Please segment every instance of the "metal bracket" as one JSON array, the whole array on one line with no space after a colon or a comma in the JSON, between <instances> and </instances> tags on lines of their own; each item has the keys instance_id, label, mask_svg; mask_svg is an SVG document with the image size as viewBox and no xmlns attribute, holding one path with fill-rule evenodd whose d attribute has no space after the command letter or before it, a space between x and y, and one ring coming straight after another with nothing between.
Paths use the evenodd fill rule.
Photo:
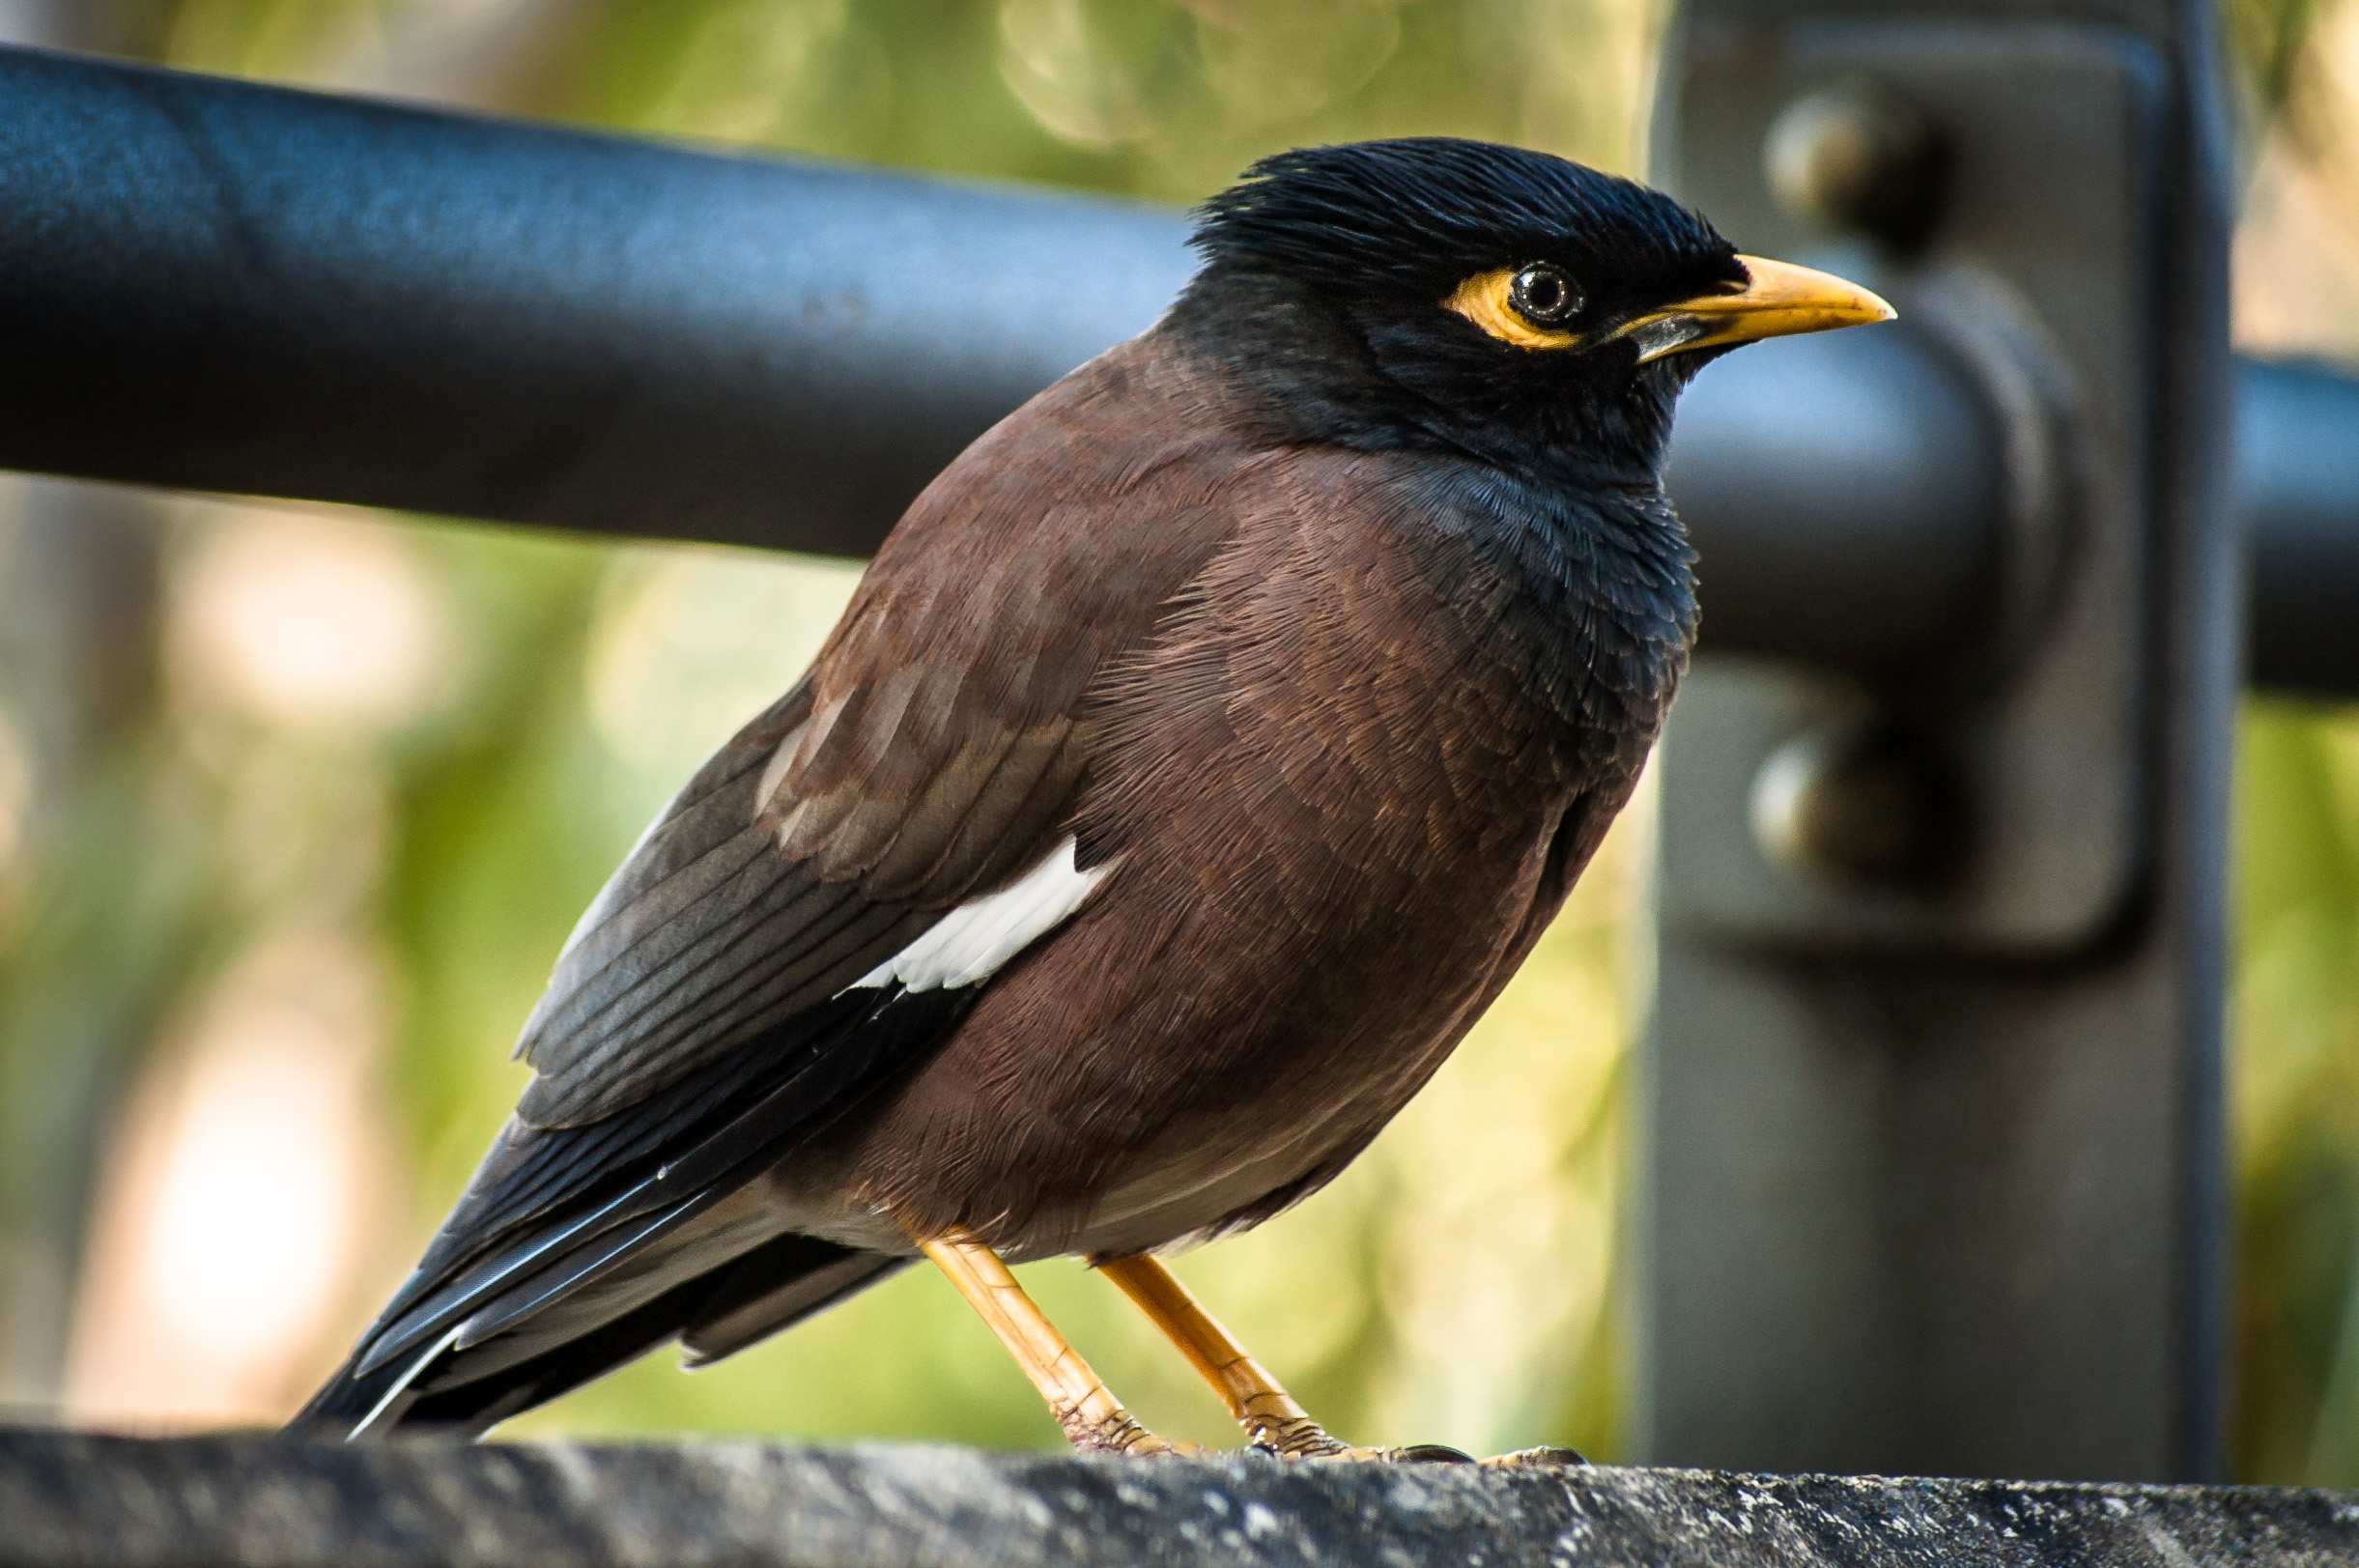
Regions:
<instances>
[{"instance_id":1,"label":"metal bracket","mask_svg":"<svg viewBox=\"0 0 2359 1568\"><path fill-rule=\"evenodd\" d=\"M1939 252L1868 261L1912 324L1982 392L2006 463L1998 557L1976 624L1958 627L1951 661L1846 686L1775 668L1717 668L1691 685L1665 747L1688 830L1665 838L1664 913L1735 939L1945 951L2052 952L2099 935L2136 889L2142 762L2135 733L2144 670L2141 579L2149 452L2140 391L2150 380L2146 326L2162 276L2150 254L2167 76L2151 47L2122 34L2079 27L1927 25L1798 28L1782 38L1768 74L1757 33L1698 26L1682 59L1680 145L1716 149L1716 157L1677 164L1679 188L1758 250L1809 249L1809 224L1775 200L1760 163L1719 151L1772 146L1784 120L1842 94L1905 102L1950 147ZM1709 618L1713 562L1700 563ZM1700 766L1671 761L1701 745Z\"/></svg>"},{"instance_id":2,"label":"metal bracket","mask_svg":"<svg viewBox=\"0 0 2359 1568\"><path fill-rule=\"evenodd\" d=\"M2064 7L1789 0L1697 0L1665 66L1662 176L1752 251L1807 253L1834 218L1846 255L1981 392L2006 460L1998 552L1949 661L1841 679L1766 662L1705 660L1691 675L1662 746L1659 984L1646 1090L1638 1405L1649 1458L1750 1467L2116 1477L2208 1471L2217 1354L2219 887L2232 613L2209 575L2232 580L2230 523L2210 471L2226 469L2224 254L2205 35L2193 5L2114 5L2111 21L2061 20ZM1716 584L1709 551L1699 564L1707 626Z\"/></svg>"}]
</instances>

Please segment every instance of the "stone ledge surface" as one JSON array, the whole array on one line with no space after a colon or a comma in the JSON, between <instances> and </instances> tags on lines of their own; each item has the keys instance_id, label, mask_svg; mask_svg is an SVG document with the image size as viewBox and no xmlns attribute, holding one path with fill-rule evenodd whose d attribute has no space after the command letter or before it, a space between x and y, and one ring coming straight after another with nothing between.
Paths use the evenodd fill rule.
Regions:
<instances>
[{"instance_id":1,"label":"stone ledge surface","mask_svg":"<svg viewBox=\"0 0 2359 1568\"><path fill-rule=\"evenodd\" d=\"M1286 1466L1260 1459L1118 1461L879 1445L826 1450L731 1442L665 1447L412 1443L337 1447L254 1434L156 1440L32 1430L0 1430L0 1565L344 1564L772 1565L776 1568L1008 1568L1011 1565L1340 1565L1345 1568L1477 1564L1913 1565L2347 1564L2359 1562L2359 1495L2286 1490L1751 1475L1604 1468L1520 1475L1443 1468Z\"/></svg>"}]
</instances>

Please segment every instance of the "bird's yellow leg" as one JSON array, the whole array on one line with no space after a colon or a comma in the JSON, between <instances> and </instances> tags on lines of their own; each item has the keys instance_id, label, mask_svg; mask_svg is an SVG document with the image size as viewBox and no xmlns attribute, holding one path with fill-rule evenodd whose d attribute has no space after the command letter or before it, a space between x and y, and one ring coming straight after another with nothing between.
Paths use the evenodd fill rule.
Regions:
<instances>
[{"instance_id":1,"label":"bird's yellow leg","mask_svg":"<svg viewBox=\"0 0 2359 1568\"><path fill-rule=\"evenodd\" d=\"M1387 1462L1466 1462L1469 1456L1443 1445L1424 1444L1402 1447L1365 1447L1347 1444L1331 1436L1293 1399L1158 1260L1142 1256L1100 1261L1098 1269L1121 1288L1217 1392L1255 1446L1287 1458L1330 1459ZM1544 1447L1524 1450L1482 1461L1487 1467L1518 1468L1587 1463L1572 1449Z\"/></svg>"},{"instance_id":2,"label":"bird's yellow leg","mask_svg":"<svg viewBox=\"0 0 2359 1568\"><path fill-rule=\"evenodd\" d=\"M1177 1452L1181 1448L1148 1432L1122 1405L1095 1372L1020 1287L1004 1262L987 1246L963 1235L920 1241L921 1249L948 1278L1023 1369L1074 1446L1084 1451L1142 1455Z\"/></svg>"},{"instance_id":3,"label":"bird's yellow leg","mask_svg":"<svg viewBox=\"0 0 2359 1568\"><path fill-rule=\"evenodd\" d=\"M1467 1456L1436 1444L1403 1448L1366 1448L1347 1444L1328 1434L1193 1297L1166 1267L1152 1258L1141 1256L1100 1261L1098 1269L1122 1289L1218 1393L1254 1446L1286 1458L1366 1460L1373 1461L1464 1460Z\"/></svg>"}]
</instances>

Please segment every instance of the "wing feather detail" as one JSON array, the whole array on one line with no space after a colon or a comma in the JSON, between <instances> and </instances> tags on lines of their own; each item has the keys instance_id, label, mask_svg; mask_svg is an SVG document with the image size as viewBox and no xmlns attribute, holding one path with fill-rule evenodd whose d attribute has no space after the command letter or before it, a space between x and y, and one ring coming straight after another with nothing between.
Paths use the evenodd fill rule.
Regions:
<instances>
[{"instance_id":1,"label":"wing feather detail","mask_svg":"<svg viewBox=\"0 0 2359 1568\"><path fill-rule=\"evenodd\" d=\"M636 1354L662 1329L639 1315L665 1251L803 1138L927 1059L1005 965L1052 935L1119 867L1123 844L1073 837L1096 742L1088 701L1106 670L1146 642L1236 528L1265 461L1204 410L1202 372L1133 344L1070 376L979 441L920 498L885 544L806 677L720 749L660 814L577 925L517 1045L533 1073L517 1109L417 1268L313 1411L444 1410L488 1422L593 1374L595 1354ZM811 1305L790 1291L763 1313L782 1324ZM866 1281L888 1266L845 1253L843 1278ZM767 1291L749 1280L730 1298L758 1302ZM580 1304L615 1301L608 1321Z\"/></svg>"}]
</instances>

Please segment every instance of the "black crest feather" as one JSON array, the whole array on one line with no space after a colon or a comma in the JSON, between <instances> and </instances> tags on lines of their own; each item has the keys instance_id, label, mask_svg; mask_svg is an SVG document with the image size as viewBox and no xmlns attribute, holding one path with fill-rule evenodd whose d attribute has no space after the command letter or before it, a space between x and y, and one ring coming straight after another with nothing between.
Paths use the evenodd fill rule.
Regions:
<instances>
[{"instance_id":1,"label":"black crest feather","mask_svg":"<svg viewBox=\"0 0 2359 1568\"><path fill-rule=\"evenodd\" d=\"M1300 149L1266 157L1200 207L1192 242L1210 264L1266 265L1301 272L1347 271L1364 285L1384 278L1414 289L1430 287L1435 278L1571 248L1612 251L1617 269L1658 276L1692 271L1700 258L1720 263L1734 250L1702 215L1651 187L1548 154L1468 140L1429 136Z\"/></svg>"}]
</instances>

